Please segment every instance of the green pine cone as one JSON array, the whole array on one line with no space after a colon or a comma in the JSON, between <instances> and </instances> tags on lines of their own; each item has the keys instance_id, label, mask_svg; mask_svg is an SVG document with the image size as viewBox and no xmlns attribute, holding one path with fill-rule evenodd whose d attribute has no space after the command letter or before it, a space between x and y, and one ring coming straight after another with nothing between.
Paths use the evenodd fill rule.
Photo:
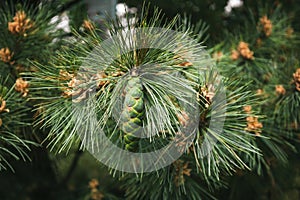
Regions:
<instances>
[{"instance_id":1,"label":"green pine cone","mask_svg":"<svg viewBox=\"0 0 300 200\"><path fill-rule=\"evenodd\" d=\"M124 133L124 136L125 148L130 151L136 151L138 147L138 143L139 139L133 135L140 133L142 130L142 119L144 111L144 97L143 88L141 82L141 80L137 77L132 77L128 82L125 88L125 98L121 115L121 128Z\"/></svg>"}]
</instances>

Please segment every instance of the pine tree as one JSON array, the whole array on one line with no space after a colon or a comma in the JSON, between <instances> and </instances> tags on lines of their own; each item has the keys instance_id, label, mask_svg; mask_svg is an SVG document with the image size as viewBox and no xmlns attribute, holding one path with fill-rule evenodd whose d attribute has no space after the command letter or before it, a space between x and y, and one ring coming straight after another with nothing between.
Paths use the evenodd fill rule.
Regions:
<instances>
[{"instance_id":1,"label":"pine tree","mask_svg":"<svg viewBox=\"0 0 300 200\"><path fill-rule=\"evenodd\" d=\"M55 189L67 195L61 199L196 199L272 199L293 198L286 195L282 171L287 169L289 158L293 158L298 147L300 91L300 77L298 57L299 36L292 17L285 12L293 10L277 2L273 4L248 3L220 19L224 2L209 3L219 11L209 22L222 21L222 31L214 32L219 25L209 27L198 16L176 15L167 19L161 10L144 5L137 14L125 16L126 24L120 19L106 19L104 31L82 14L75 15L72 9L81 10L82 5L71 1L64 4L60 1L18 4L9 1L1 7L0 23L1 27L0 56L1 75L0 90L0 170L17 167L19 163L11 159L30 160L41 171L49 171L50 176L38 184L31 194L33 198L43 198L38 193L44 190L49 191L49 199L58 198ZM103 162L102 173L110 173L115 180L116 187L102 188L103 182L93 179L89 183L89 190L74 196L66 194L66 186L83 152L89 153L97 158L88 162ZM56 29L57 23L50 20L68 9L74 20L72 33L67 33ZM66 174L57 176L54 165L58 165L61 153L71 155L73 151L75 155ZM2 198L17 198L13 193Z\"/></svg>"}]
</instances>

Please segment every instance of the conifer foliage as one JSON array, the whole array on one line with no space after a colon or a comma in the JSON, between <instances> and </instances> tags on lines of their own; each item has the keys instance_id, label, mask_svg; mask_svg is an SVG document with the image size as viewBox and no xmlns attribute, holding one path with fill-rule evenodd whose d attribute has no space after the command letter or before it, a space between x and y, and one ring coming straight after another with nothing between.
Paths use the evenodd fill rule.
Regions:
<instances>
[{"instance_id":1,"label":"conifer foliage","mask_svg":"<svg viewBox=\"0 0 300 200\"><path fill-rule=\"evenodd\" d=\"M210 29L205 22L180 15L166 19L159 7L152 10L145 4L137 14L130 14L123 19L105 19L105 30L97 28L97 24L86 18L82 19L82 25L67 33L57 28L58 21L52 21L69 7L59 1L41 1L35 5L28 3L16 3L7 0L0 8L0 171L9 168L13 171L12 159L32 160L32 149L41 148L50 157L56 157L62 152L68 154L76 149L76 155L65 178L58 177L58 186L62 188L66 185L83 150L97 158L89 162L101 162L106 166L100 170L109 174L117 180L118 190L122 195L114 194L110 189L102 193L98 180L92 179L89 184L90 190L86 192L89 199L147 199L151 200L170 199L221 199L225 195L232 199L239 199L245 193L239 186L244 177L254 177L250 185L256 185L263 180L270 184L264 189L253 187L256 197L263 198L280 186L275 171L287 165L289 156L297 150L299 137L300 73L298 54L299 37L290 17L284 12L280 4L270 6L245 4L239 11L245 21L237 24L236 28L222 31L225 37L211 41L206 31ZM235 13L226 16L227 21L236 22ZM140 159L129 155L141 155ZM49 163L59 161L48 159ZM167 152L174 147L173 153ZM230 183L230 190L225 188Z\"/></svg>"}]
</instances>

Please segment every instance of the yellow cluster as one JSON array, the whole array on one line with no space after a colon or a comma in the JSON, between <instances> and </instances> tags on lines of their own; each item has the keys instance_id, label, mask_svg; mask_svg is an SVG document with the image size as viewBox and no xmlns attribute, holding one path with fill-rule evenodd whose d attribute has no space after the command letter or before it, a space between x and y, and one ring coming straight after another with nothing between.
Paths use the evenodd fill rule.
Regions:
<instances>
[{"instance_id":1,"label":"yellow cluster","mask_svg":"<svg viewBox=\"0 0 300 200\"><path fill-rule=\"evenodd\" d=\"M213 55L213 58L218 62L222 59L223 55L224 54L220 51L217 51L219 52L215 52Z\"/></svg>"},{"instance_id":2,"label":"yellow cluster","mask_svg":"<svg viewBox=\"0 0 300 200\"><path fill-rule=\"evenodd\" d=\"M231 57L232 60L236 60L241 56L246 59L251 60L255 59L254 58L253 54L255 53L249 49L249 44L245 42L241 41L238 46L237 50L232 50Z\"/></svg>"},{"instance_id":3,"label":"yellow cluster","mask_svg":"<svg viewBox=\"0 0 300 200\"><path fill-rule=\"evenodd\" d=\"M283 85L276 85L275 88L276 94L280 95L284 95L286 92L285 87L284 89Z\"/></svg>"},{"instance_id":4,"label":"yellow cluster","mask_svg":"<svg viewBox=\"0 0 300 200\"><path fill-rule=\"evenodd\" d=\"M99 184L98 180L96 179L92 179L89 183L89 188L91 189L90 198L93 200L102 200L104 197L104 195L98 190Z\"/></svg>"},{"instance_id":5,"label":"yellow cluster","mask_svg":"<svg viewBox=\"0 0 300 200\"><path fill-rule=\"evenodd\" d=\"M192 66L193 64L191 62L185 61L181 63L180 62L179 66L186 67Z\"/></svg>"},{"instance_id":6,"label":"yellow cluster","mask_svg":"<svg viewBox=\"0 0 300 200\"><path fill-rule=\"evenodd\" d=\"M61 80L68 81L67 86L68 87L63 88L63 95L65 98L77 96L76 99L72 100L75 102L79 102L84 99L86 98L87 92L84 88L80 88L80 85L84 84L85 82L89 81L89 77L87 75L83 74L79 74L76 76L73 74L68 73L67 71L61 70L59 79ZM97 84L97 88L106 87L104 86L108 84L108 81L106 81L102 80L108 76L103 72L99 72L93 77L91 78L96 78L96 80L99 80Z\"/></svg>"},{"instance_id":7,"label":"yellow cluster","mask_svg":"<svg viewBox=\"0 0 300 200\"><path fill-rule=\"evenodd\" d=\"M101 71L102 72L98 72L96 75L97 80L99 80L97 84L97 88L102 88L106 86L109 82L110 81L104 80L103 79L107 78L107 74L106 76L105 72Z\"/></svg>"},{"instance_id":8,"label":"yellow cluster","mask_svg":"<svg viewBox=\"0 0 300 200\"><path fill-rule=\"evenodd\" d=\"M247 59L253 60L254 59L253 54L254 54L253 51L250 51L248 43L246 43L242 41L239 43L238 50L242 57L246 58Z\"/></svg>"},{"instance_id":9,"label":"yellow cluster","mask_svg":"<svg viewBox=\"0 0 300 200\"><path fill-rule=\"evenodd\" d=\"M13 58L14 53L9 50L9 48L5 47L7 48L4 48L0 49L0 58L3 62L13 64L13 62L11 62L12 56Z\"/></svg>"},{"instance_id":10,"label":"yellow cluster","mask_svg":"<svg viewBox=\"0 0 300 200\"><path fill-rule=\"evenodd\" d=\"M298 68L294 74L293 72L293 76L294 82L296 86L296 90L300 92L300 68Z\"/></svg>"},{"instance_id":11,"label":"yellow cluster","mask_svg":"<svg viewBox=\"0 0 300 200\"><path fill-rule=\"evenodd\" d=\"M75 88L78 86L83 83L82 82L82 81L76 78L77 77L72 77L72 79L67 83L68 87L69 88L65 88L63 94L64 97L69 97L78 95L83 93L84 92L82 88Z\"/></svg>"},{"instance_id":12,"label":"yellow cluster","mask_svg":"<svg viewBox=\"0 0 300 200\"><path fill-rule=\"evenodd\" d=\"M251 105L247 105L243 107L244 111L249 114L250 112L251 114L252 106Z\"/></svg>"},{"instance_id":13,"label":"yellow cluster","mask_svg":"<svg viewBox=\"0 0 300 200\"><path fill-rule=\"evenodd\" d=\"M250 132L254 132L256 136L257 135L260 135L261 130L263 127L262 123L258 121L258 118L254 116L250 116L246 118L247 122L247 125L246 130Z\"/></svg>"},{"instance_id":14,"label":"yellow cluster","mask_svg":"<svg viewBox=\"0 0 300 200\"><path fill-rule=\"evenodd\" d=\"M270 21L266 15L260 18L260 24L265 35L265 36L269 37L271 35L272 31L272 24L271 19Z\"/></svg>"},{"instance_id":15,"label":"yellow cluster","mask_svg":"<svg viewBox=\"0 0 300 200\"><path fill-rule=\"evenodd\" d=\"M26 36L25 32L31 28L32 28L33 24L33 22L28 18L27 17L24 11L17 11L14 17L12 22L8 22L8 29L11 33L16 34L24 34L22 35Z\"/></svg>"},{"instance_id":16,"label":"yellow cluster","mask_svg":"<svg viewBox=\"0 0 300 200\"><path fill-rule=\"evenodd\" d=\"M29 83L26 81L22 79L24 78L18 78L16 81L15 86L15 90L22 93L24 98L25 97L26 97L29 91Z\"/></svg>"},{"instance_id":17,"label":"yellow cluster","mask_svg":"<svg viewBox=\"0 0 300 200\"><path fill-rule=\"evenodd\" d=\"M191 170L193 169L188 168L188 162L184 163L184 161L180 160L178 160L173 163L175 169L175 173L174 180L175 184L177 187L181 185L184 185L185 180L184 175L186 176L190 176Z\"/></svg>"},{"instance_id":18,"label":"yellow cluster","mask_svg":"<svg viewBox=\"0 0 300 200\"><path fill-rule=\"evenodd\" d=\"M117 71L107 74L103 71L101 71L97 72L97 73L95 77L97 81L97 89L99 89L103 90L110 82L109 80L104 80L108 78L108 76L113 77L118 77L124 75L125 73L119 70L115 70Z\"/></svg>"},{"instance_id":19,"label":"yellow cluster","mask_svg":"<svg viewBox=\"0 0 300 200\"><path fill-rule=\"evenodd\" d=\"M80 85L83 81L81 79L81 81L76 78L75 75L68 72L64 70L60 70L59 74L59 78L57 79L64 81L68 81L67 85L68 87L63 88L63 96L67 98L68 97L75 96L83 93L83 89L77 88L75 91L74 89Z\"/></svg>"},{"instance_id":20,"label":"yellow cluster","mask_svg":"<svg viewBox=\"0 0 300 200\"><path fill-rule=\"evenodd\" d=\"M87 94L88 90L78 87L81 85L89 81L94 80L95 80L97 90L104 90L104 88L111 82L108 80L106 80L108 76L112 77L116 77L124 75L125 73L120 71L116 71L107 75L104 71L100 71L90 77L88 75L84 74L77 74L77 77L73 74L68 73L67 71L61 70L60 73L59 80L68 81L67 83L67 87L63 87L63 95L65 98L77 96L77 97L72 100L75 102L79 102L87 97Z\"/></svg>"},{"instance_id":21,"label":"yellow cluster","mask_svg":"<svg viewBox=\"0 0 300 200\"><path fill-rule=\"evenodd\" d=\"M189 118L188 114L184 111L180 111L182 112L176 114L177 118L179 122L182 126L186 126L188 124Z\"/></svg>"},{"instance_id":22,"label":"yellow cluster","mask_svg":"<svg viewBox=\"0 0 300 200\"><path fill-rule=\"evenodd\" d=\"M208 107L209 107L209 106L212 102L213 97L214 99L215 93L215 89L213 85L211 84L207 84L209 85L205 85L205 86L201 88L200 96L201 94L205 99L206 101L205 106ZM201 98L198 99L201 101Z\"/></svg>"},{"instance_id":23,"label":"yellow cluster","mask_svg":"<svg viewBox=\"0 0 300 200\"><path fill-rule=\"evenodd\" d=\"M247 123L247 127L244 129L247 131L255 133L255 135L259 136L261 132L261 130L263 127L262 123L258 121L258 117L254 116L248 116L246 119ZM251 114L252 110L252 107L249 105L245 106L244 105L244 110L247 114Z\"/></svg>"},{"instance_id":24,"label":"yellow cluster","mask_svg":"<svg viewBox=\"0 0 300 200\"><path fill-rule=\"evenodd\" d=\"M59 80L68 80L72 79L73 75L74 74L71 74L68 72L64 70L60 70L59 73Z\"/></svg>"},{"instance_id":25,"label":"yellow cluster","mask_svg":"<svg viewBox=\"0 0 300 200\"><path fill-rule=\"evenodd\" d=\"M256 92L257 95L263 95L265 93L263 89L257 89Z\"/></svg>"},{"instance_id":26,"label":"yellow cluster","mask_svg":"<svg viewBox=\"0 0 300 200\"><path fill-rule=\"evenodd\" d=\"M2 100L2 97L0 97L0 103L1 101L0 108L0 113L5 112L9 112L9 109L6 108L6 102L3 98ZM2 122L3 124L1 117L0 119L0 127L2 126Z\"/></svg>"},{"instance_id":27,"label":"yellow cluster","mask_svg":"<svg viewBox=\"0 0 300 200\"><path fill-rule=\"evenodd\" d=\"M84 20L82 25L85 30L91 31L95 29L95 28L91 21L89 20Z\"/></svg>"}]
</instances>

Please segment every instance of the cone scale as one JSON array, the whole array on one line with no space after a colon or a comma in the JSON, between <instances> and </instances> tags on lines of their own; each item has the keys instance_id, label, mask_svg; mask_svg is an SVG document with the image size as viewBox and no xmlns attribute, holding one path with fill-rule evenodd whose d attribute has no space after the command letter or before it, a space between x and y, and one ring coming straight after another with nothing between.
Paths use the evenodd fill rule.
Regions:
<instances>
[{"instance_id":1,"label":"cone scale","mask_svg":"<svg viewBox=\"0 0 300 200\"><path fill-rule=\"evenodd\" d=\"M137 151L138 147L138 143L139 139L134 135L140 134L142 130L142 120L144 109L144 98L143 87L141 81L139 77L131 77L129 81L128 81L124 91L125 92L125 96L121 116L121 128L124 134L125 149L131 151Z\"/></svg>"}]
</instances>

